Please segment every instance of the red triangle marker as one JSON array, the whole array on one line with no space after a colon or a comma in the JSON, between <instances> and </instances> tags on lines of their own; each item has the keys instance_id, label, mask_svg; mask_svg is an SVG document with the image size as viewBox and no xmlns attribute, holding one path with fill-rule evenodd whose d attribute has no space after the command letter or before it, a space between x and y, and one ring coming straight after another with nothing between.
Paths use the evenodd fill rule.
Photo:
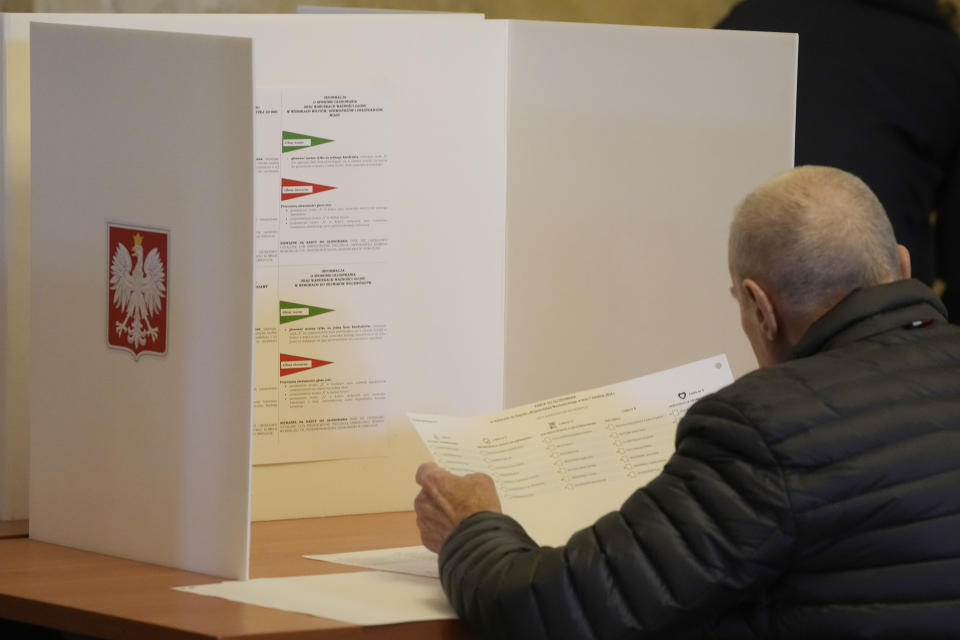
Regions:
<instances>
[{"instance_id":1,"label":"red triangle marker","mask_svg":"<svg viewBox=\"0 0 960 640\"><path fill-rule=\"evenodd\" d=\"M280 354L280 377L332 364L333 362L286 354Z\"/></svg>"},{"instance_id":2,"label":"red triangle marker","mask_svg":"<svg viewBox=\"0 0 960 640\"><path fill-rule=\"evenodd\" d=\"M281 201L301 197L335 189L336 187L322 185L306 182L283 178L281 182Z\"/></svg>"}]
</instances>

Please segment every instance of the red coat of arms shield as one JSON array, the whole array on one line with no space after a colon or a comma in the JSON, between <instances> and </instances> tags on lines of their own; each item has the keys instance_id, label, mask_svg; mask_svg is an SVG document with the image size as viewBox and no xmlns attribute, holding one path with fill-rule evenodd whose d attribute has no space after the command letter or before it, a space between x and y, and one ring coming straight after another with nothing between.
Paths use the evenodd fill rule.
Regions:
<instances>
[{"instance_id":1,"label":"red coat of arms shield","mask_svg":"<svg viewBox=\"0 0 960 640\"><path fill-rule=\"evenodd\" d=\"M108 224L108 296L107 333L109 346L129 351L137 360L142 353L166 354L167 332L167 307L169 288L167 277L168 267L168 232L157 229L114 224Z\"/></svg>"}]
</instances>

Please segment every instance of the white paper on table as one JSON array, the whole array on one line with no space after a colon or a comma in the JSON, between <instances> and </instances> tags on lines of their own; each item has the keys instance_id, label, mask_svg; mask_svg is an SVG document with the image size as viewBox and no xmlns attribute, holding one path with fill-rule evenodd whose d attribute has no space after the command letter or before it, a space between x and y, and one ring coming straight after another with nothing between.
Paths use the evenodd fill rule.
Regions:
<instances>
[{"instance_id":1,"label":"white paper on table","mask_svg":"<svg viewBox=\"0 0 960 640\"><path fill-rule=\"evenodd\" d=\"M557 397L477 417L452 417L410 413L408 417L438 464L457 474L483 472L493 476L504 512L518 520L538 544L563 545L572 533L593 523L598 517L618 508L636 490L658 474L673 452L676 425L692 403L734 381L724 354L619 383Z\"/></svg>"},{"instance_id":2,"label":"white paper on table","mask_svg":"<svg viewBox=\"0 0 960 640\"><path fill-rule=\"evenodd\" d=\"M406 547L379 549L344 553L305 555L305 558L389 572L394 572L435 578L439 578L437 554L420 545Z\"/></svg>"},{"instance_id":3,"label":"white paper on table","mask_svg":"<svg viewBox=\"0 0 960 640\"><path fill-rule=\"evenodd\" d=\"M457 618L442 592L439 580L421 576L375 571L357 572L276 578L262 578L245 581L232 581L174 588L179 591L322 617L359 625L374 625Z\"/></svg>"}]
</instances>

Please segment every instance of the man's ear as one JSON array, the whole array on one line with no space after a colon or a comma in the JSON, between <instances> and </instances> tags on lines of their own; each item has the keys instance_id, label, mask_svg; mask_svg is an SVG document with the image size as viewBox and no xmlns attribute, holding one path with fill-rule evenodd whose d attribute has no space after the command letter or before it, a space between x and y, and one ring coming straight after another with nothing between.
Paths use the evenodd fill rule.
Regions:
<instances>
[{"instance_id":1,"label":"man's ear","mask_svg":"<svg viewBox=\"0 0 960 640\"><path fill-rule=\"evenodd\" d=\"M908 250L903 244L897 244L901 273L903 279L911 279L911 258Z\"/></svg>"},{"instance_id":2,"label":"man's ear","mask_svg":"<svg viewBox=\"0 0 960 640\"><path fill-rule=\"evenodd\" d=\"M772 301L763 288L754 280L747 278L742 282L750 311L753 315L764 338L769 342L773 342L779 337L780 329L777 313Z\"/></svg>"}]
</instances>

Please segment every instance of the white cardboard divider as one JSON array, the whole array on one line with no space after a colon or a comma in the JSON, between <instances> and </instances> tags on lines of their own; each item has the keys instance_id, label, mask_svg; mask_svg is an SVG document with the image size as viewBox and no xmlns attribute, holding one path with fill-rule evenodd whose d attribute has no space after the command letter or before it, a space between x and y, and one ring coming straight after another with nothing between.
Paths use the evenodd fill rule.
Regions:
<instances>
[{"instance_id":1,"label":"white cardboard divider","mask_svg":"<svg viewBox=\"0 0 960 640\"><path fill-rule=\"evenodd\" d=\"M407 16L345 16L145 14L34 14L5 16L8 44L26 44L25 26L37 20L252 37L254 44L254 75L258 86L293 87L378 87L388 93L395 110L395 182L397 246L405 253L397 260L404 266L391 304L405 312L395 326L393 360L415 369L414 373L400 371L396 380L394 417L389 437L390 457L333 460L313 463L258 466L253 469L253 519L272 519L408 509L415 491L412 471L429 455L402 416L411 407L441 413L479 413L502 407L503 325L505 98L505 27L488 25L477 15ZM13 432L26 428L20 421L2 429ZM11 211L12 215L29 220L29 211ZM8 151L7 157L18 161L23 154ZM18 127L30 126L25 117Z\"/></svg>"},{"instance_id":2,"label":"white cardboard divider","mask_svg":"<svg viewBox=\"0 0 960 640\"><path fill-rule=\"evenodd\" d=\"M30 535L35 539L237 579L246 579L249 549L249 513L253 255L252 166L252 72L250 39L56 25L34 23L32 30L32 203L31 424ZM165 355L132 354L107 347L110 247L107 242L107 222L166 228L169 233L166 265L167 345Z\"/></svg>"},{"instance_id":3,"label":"white cardboard divider","mask_svg":"<svg viewBox=\"0 0 960 640\"><path fill-rule=\"evenodd\" d=\"M749 191L775 173L792 166L797 41L795 35L515 21L510 23L509 95L505 404L510 406L627 379L725 352L737 377L753 369L757 362L740 328L738 308L729 295L726 238L734 207Z\"/></svg>"}]
</instances>

